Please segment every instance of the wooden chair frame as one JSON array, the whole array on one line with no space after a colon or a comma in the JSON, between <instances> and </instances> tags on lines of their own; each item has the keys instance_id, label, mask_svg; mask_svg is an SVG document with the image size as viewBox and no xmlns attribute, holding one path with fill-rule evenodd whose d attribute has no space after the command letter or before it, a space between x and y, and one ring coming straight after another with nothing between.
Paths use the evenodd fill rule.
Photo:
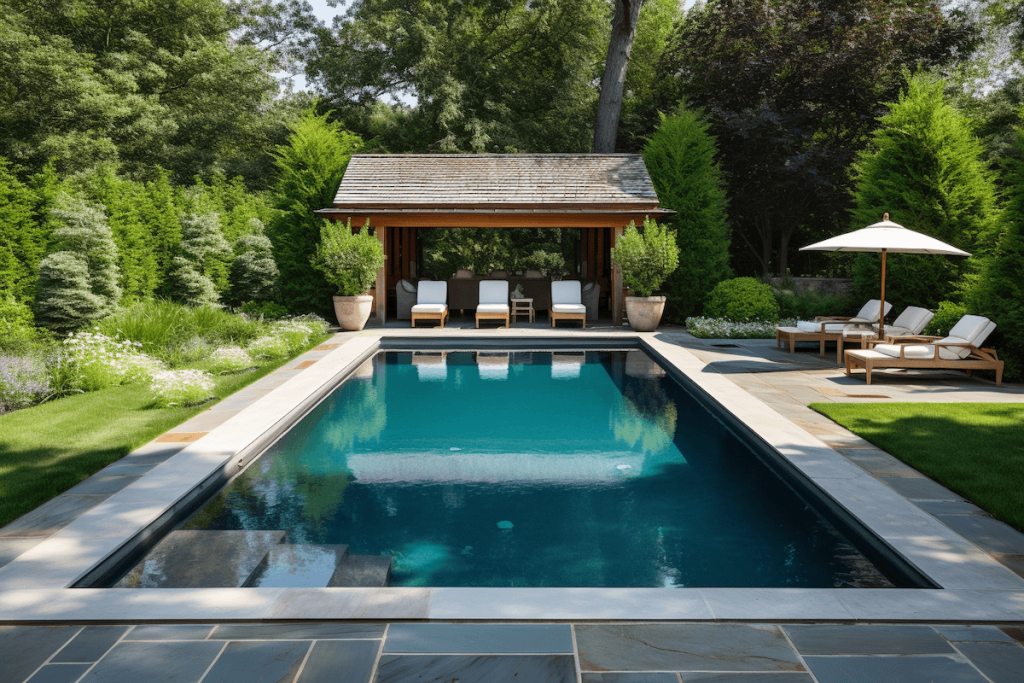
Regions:
<instances>
[{"instance_id":1,"label":"wooden chair frame","mask_svg":"<svg viewBox=\"0 0 1024 683\"><path fill-rule=\"evenodd\" d=\"M440 328L444 328L446 318L449 316L449 310L446 305L443 312L411 312L411 326L416 327L417 320L435 320L439 322Z\"/></svg>"},{"instance_id":2,"label":"wooden chair frame","mask_svg":"<svg viewBox=\"0 0 1024 683\"><path fill-rule=\"evenodd\" d=\"M507 311L502 313L494 312L476 312L475 316L476 318L476 328L479 329L481 320L505 320L505 327L510 328L510 310L505 310Z\"/></svg>"},{"instance_id":3,"label":"wooden chair frame","mask_svg":"<svg viewBox=\"0 0 1024 683\"><path fill-rule=\"evenodd\" d=\"M862 368L866 371L866 384L871 385L872 370L876 368L903 368L964 370L969 377L972 370L993 370L996 374L996 385L1001 386L1004 362L998 359L997 353L994 349L977 347L968 343L938 342L943 338L923 336L905 337L889 337L890 340L897 341L900 348L900 357L867 357L855 350L846 353L845 366L845 375L852 376L853 369ZM905 346L919 343L930 344L935 348L932 358L906 358L905 353ZM967 348L970 352L966 358L959 359L947 359L939 357L940 349L945 348ZM872 347L885 342L878 340L870 343Z\"/></svg>"},{"instance_id":4,"label":"wooden chair frame","mask_svg":"<svg viewBox=\"0 0 1024 683\"><path fill-rule=\"evenodd\" d=\"M548 312L551 322L551 327L554 328L557 320L576 320L582 323L582 329L585 329L586 323L586 313L576 313L556 312L552 310Z\"/></svg>"}]
</instances>

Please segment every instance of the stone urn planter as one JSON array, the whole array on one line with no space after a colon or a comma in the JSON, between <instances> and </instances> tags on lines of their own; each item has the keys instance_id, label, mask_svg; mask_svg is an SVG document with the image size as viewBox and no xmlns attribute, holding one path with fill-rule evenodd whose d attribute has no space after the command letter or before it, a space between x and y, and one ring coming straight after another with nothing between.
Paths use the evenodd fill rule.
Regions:
<instances>
[{"instance_id":1,"label":"stone urn planter","mask_svg":"<svg viewBox=\"0 0 1024 683\"><path fill-rule=\"evenodd\" d=\"M372 311L373 295L360 295L356 296L333 296L336 316L340 325L343 330L355 331L362 330L367 322Z\"/></svg>"},{"instance_id":2,"label":"stone urn planter","mask_svg":"<svg viewBox=\"0 0 1024 683\"><path fill-rule=\"evenodd\" d=\"M626 296L625 301L626 313L629 324L634 330L644 332L654 331L658 327L666 305L666 297L662 296L637 297Z\"/></svg>"}]
</instances>

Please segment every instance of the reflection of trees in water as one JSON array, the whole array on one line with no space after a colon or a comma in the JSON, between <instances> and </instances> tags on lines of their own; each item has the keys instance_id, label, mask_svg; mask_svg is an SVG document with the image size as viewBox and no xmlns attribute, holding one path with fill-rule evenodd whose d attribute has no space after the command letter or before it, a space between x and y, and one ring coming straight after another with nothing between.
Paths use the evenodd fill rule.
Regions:
<instances>
[{"instance_id":1,"label":"reflection of trees in water","mask_svg":"<svg viewBox=\"0 0 1024 683\"><path fill-rule=\"evenodd\" d=\"M351 476L347 463L347 454L357 442L377 438L386 426L385 406L372 382L361 380L349 380L324 412L316 411L298 424L279 442L204 507L187 523L186 528L241 528L250 529L271 528L316 530L334 515L343 502ZM291 542L302 542L308 539L290 538Z\"/></svg>"},{"instance_id":2,"label":"reflection of trees in water","mask_svg":"<svg viewBox=\"0 0 1024 683\"><path fill-rule=\"evenodd\" d=\"M663 387L659 379L625 376L623 379L622 398L613 415L612 425L615 438L627 444L631 447L639 445L645 454L656 454L664 451L670 446L675 434L678 415L676 406Z\"/></svg>"}]
</instances>

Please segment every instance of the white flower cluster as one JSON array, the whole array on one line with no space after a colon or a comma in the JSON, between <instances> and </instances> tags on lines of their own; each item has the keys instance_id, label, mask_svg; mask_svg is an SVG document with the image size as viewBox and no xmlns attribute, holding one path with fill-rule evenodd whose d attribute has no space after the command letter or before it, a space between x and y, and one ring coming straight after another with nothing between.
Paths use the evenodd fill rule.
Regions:
<instances>
[{"instance_id":1,"label":"white flower cluster","mask_svg":"<svg viewBox=\"0 0 1024 683\"><path fill-rule=\"evenodd\" d=\"M209 363L209 368L212 372L222 374L235 372L239 372L252 366L252 359L246 351L238 347L223 347L215 350L210 354Z\"/></svg>"},{"instance_id":2,"label":"white flower cluster","mask_svg":"<svg viewBox=\"0 0 1024 683\"><path fill-rule=\"evenodd\" d=\"M204 371L192 369L184 370L170 370L159 372L153 376L151 389L157 394L156 404L161 407L180 406L199 404L210 398L214 383L212 377Z\"/></svg>"},{"instance_id":3,"label":"white flower cluster","mask_svg":"<svg viewBox=\"0 0 1024 683\"><path fill-rule=\"evenodd\" d=\"M248 351L253 357L272 360L286 357L290 351L288 341L284 338L280 336L267 335L259 338L250 343L248 347Z\"/></svg>"},{"instance_id":4,"label":"white flower cluster","mask_svg":"<svg viewBox=\"0 0 1024 683\"><path fill-rule=\"evenodd\" d=\"M775 339L775 327L796 325L796 320L786 320L774 323L760 321L745 323L736 323L723 318L689 317L685 322L687 332L696 337L707 339Z\"/></svg>"},{"instance_id":5,"label":"white flower cluster","mask_svg":"<svg viewBox=\"0 0 1024 683\"><path fill-rule=\"evenodd\" d=\"M297 319L283 319L275 322L271 332L272 335L277 336L285 340L290 350L294 352L306 346L309 342L309 337L313 334L313 330L308 326Z\"/></svg>"},{"instance_id":6,"label":"white flower cluster","mask_svg":"<svg viewBox=\"0 0 1024 683\"><path fill-rule=\"evenodd\" d=\"M89 391L122 384L149 380L156 373L164 368L161 362L140 352L142 344L134 341L112 338L97 332L78 332L70 335L63 341L67 359L77 368L79 383L82 389Z\"/></svg>"}]
</instances>

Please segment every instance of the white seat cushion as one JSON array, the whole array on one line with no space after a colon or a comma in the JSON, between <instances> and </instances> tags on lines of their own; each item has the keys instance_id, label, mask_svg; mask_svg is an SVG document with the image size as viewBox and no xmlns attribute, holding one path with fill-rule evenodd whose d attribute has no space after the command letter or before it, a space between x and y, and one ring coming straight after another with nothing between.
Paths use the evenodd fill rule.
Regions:
<instances>
[{"instance_id":1,"label":"white seat cushion","mask_svg":"<svg viewBox=\"0 0 1024 683\"><path fill-rule=\"evenodd\" d=\"M972 315L964 315L948 333L949 337L956 337L968 340L972 343L983 333L990 322L986 317Z\"/></svg>"},{"instance_id":2,"label":"white seat cushion","mask_svg":"<svg viewBox=\"0 0 1024 683\"><path fill-rule=\"evenodd\" d=\"M509 284L507 280L482 280L479 284L479 305L483 305L498 304L507 306L509 295ZM476 308L479 312L480 307Z\"/></svg>"},{"instance_id":3,"label":"white seat cushion","mask_svg":"<svg viewBox=\"0 0 1024 683\"><path fill-rule=\"evenodd\" d=\"M509 306L505 304L486 304L482 303L477 306L476 311L478 313L509 313Z\"/></svg>"},{"instance_id":4,"label":"white seat cushion","mask_svg":"<svg viewBox=\"0 0 1024 683\"><path fill-rule=\"evenodd\" d=\"M776 327L777 331L788 333L792 333L805 332L799 328L795 327Z\"/></svg>"},{"instance_id":5,"label":"white seat cushion","mask_svg":"<svg viewBox=\"0 0 1024 683\"><path fill-rule=\"evenodd\" d=\"M797 326L801 331L808 332L817 332L821 330L821 323L816 323L808 321L798 321ZM837 333L842 332L847 325L846 323L825 323L825 332L832 333Z\"/></svg>"},{"instance_id":6,"label":"white seat cushion","mask_svg":"<svg viewBox=\"0 0 1024 683\"><path fill-rule=\"evenodd\" d=\"M569 313L586 314L586 307L581 304L564 304L553 304L551 307L551 311L558 313Z\"/></svg>"},{"instance_id":7,"label":"white seat cushion","mask_svg":"<svg viewBox=\"0 0 1024 683\"><path fill-rule=\"evenodd\" d=\"M580 281L568 280L564 281L555 281L551 283L551 298L552 304L582 304L581 285Z\"/></svg>"},{"instance_id":8,"label":"white seat cushion","mask_svg":"<svg viewBox=\"0 0 1024 683\"><path fill-rule=\"evenodd\" d=\"M935 347L931 344L904 345L904 357L910 359L933 359L935 354ZM939 358L943 360L955 360L967 357L971 349L964 347L940 347L939 352ZM875 350L885 355L896 358L900 357L901 345L876 345ZM935 343L969 343L965 339L957 337L947 337Z\"/></svg>"},{"instance_id":9,"label":"white seat cushion","mask_svg":"<svg viewBox=\"0 0 1024 683\"><path fill-rule=\"evenodd\" d=\"M447 306L444 304L415 304L410 310L414 313L443 313L447 310Z\"/></svg>"},{"instance_id":10,"label":"white seat cushion","mask_svg":"<svg viewBox=\"0 0 1024 683\"><path fill-rule=\"evenodd\" d=\"M423 280L418 283L417 294L417 305L430 304L439 304L444 305L447 301L447 282L443 281L433 281Z\"/></svg>"}]
</instances>

